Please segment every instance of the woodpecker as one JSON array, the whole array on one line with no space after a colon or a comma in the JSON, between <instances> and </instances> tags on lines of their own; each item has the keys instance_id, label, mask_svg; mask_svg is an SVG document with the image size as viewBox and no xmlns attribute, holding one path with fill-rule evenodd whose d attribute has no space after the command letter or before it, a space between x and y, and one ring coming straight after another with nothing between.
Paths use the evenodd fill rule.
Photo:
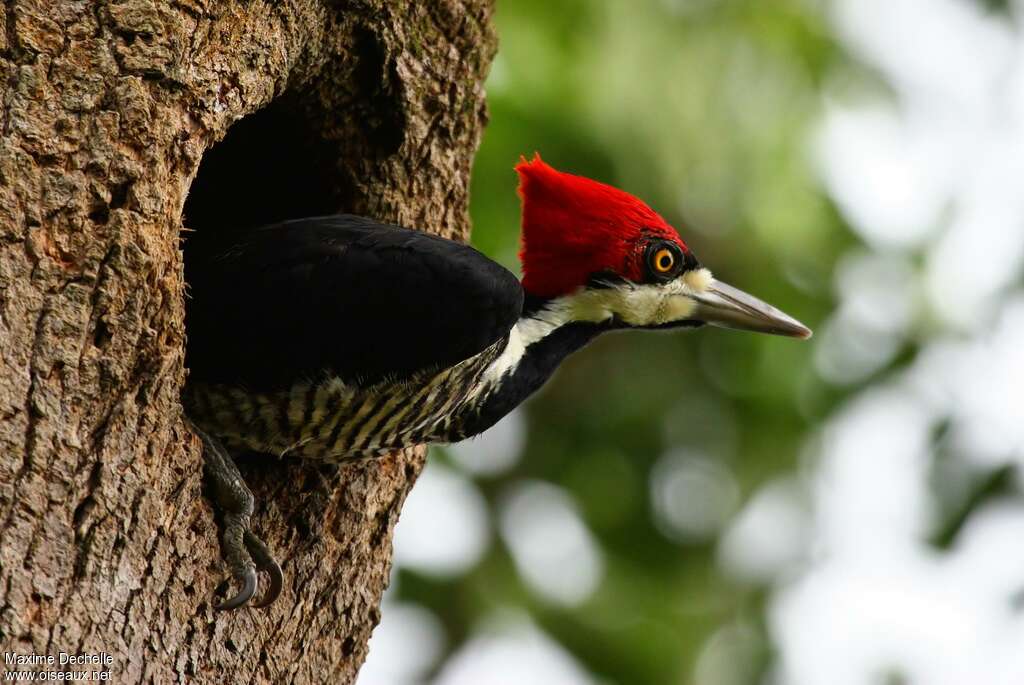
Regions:
<instances>
[{"instance_id":1,"label":"woodpecker","mask_svg":"<svg viewBox=\"0 0 1024 685\"><path fill-rule=\"evenodd\" d=\"M468 245L358 216L339 215L293 220L242 232L196 232L184 244L189 297L186 310L188 379L183 396L187 416L203 442L205 464L213 498L223 515L222 542L226 560L242 591L215 607L228 610L250 603L258 590L258 571L268 572L271 584L255 607L268 605L279 595L284 575L264 543L249 529L253 499L230 455L245 451L332 461L378 456L412 445L457 442L485 431L541 387L565 358L604 332L625 329L661 330L712 325L803 338L812 334L803 324L754 297L715 279L665 220L638 198L603 183L556 170L536 156L517 165L522 206L521 247L522 280Z\"/></svg>"}]
</instances>

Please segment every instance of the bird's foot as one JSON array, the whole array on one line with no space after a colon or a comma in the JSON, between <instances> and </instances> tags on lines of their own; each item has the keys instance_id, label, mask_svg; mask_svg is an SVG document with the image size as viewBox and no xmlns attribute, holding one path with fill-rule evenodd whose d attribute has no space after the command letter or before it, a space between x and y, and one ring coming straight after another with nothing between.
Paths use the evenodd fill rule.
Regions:
<instances>
[{"instance_id":1,"label":"bird's foot","mask_svg":"<svg viewBox=\"0 0 1024 685\"><path fill-rule=\"evenodd\" d=\"M283 585L283 572L265 543L251 531L250 522L254 507L254 499L232 458L218 441L201 429L193 425L193 429L202 439L204 446L204 471L214 506L222 516L223 530L221 539L223 555L233 577L243 588L234 596L213 607L219 610L231 610L247 605L258 607L269 606L279 595ZM262 599L251 603L258 590L258 577L260 570L268 574L270 583Z\"/></svg>"}]
</instances>

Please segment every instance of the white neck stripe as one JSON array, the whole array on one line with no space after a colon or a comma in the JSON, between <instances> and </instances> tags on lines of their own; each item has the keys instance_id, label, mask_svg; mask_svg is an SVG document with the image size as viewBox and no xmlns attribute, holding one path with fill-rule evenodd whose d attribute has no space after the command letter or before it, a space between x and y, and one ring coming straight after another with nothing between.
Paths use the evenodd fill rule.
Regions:
<instances>
[{"instance_id":1,"label":"white neck stripe","mask_svg":"<svg viewBox=\"0 0 1024 685\"><path fill-rule=\"evenodd\" d=\"M711 273L703 268L685 274L679 279L663 284L638 284L628 283L600 289L581 289L548 302L539 310L519 319L510 332L507 347L487 370L484 377L496 380L515 369L529 347L542 340L561 327L573 322L602 323L617 317L629 326L657 325L684 319L693 313L696 303L689 295L705 290L712 281Z\"/></svg>"}]
</instances>

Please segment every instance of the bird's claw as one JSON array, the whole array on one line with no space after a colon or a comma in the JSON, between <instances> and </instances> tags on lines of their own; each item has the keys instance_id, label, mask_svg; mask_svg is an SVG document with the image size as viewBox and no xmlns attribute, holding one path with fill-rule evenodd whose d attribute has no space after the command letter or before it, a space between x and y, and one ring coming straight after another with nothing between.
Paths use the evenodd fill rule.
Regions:
<instances>
[{"instance_id":1,"label":"bird's claw","mask_svg":"<svg viewBox=\"0 0 1024 685\"><path fill-rule=\"evenodd\" d=\"M255 594L258 588L258 573L253 565L243 571L237 578L242 580L243 584L242 588L236 595L225 601L214 605L214 609L219 610L231 610L236 609L248 603Z\"/></svg>"},{"instance_id":2,"label":"bird's claw","mask_svg":"<svg viewBox=\"0 0 1024 685\"><path fill-rule=\"evenodd\" d=\"M268 606L275 601L280 594L283 586L284 576L281 567L272 556L268 547L254 534L250 531L246 531L244 539L248 550L255 562L258 569L268 574L270 583L261 600L252 604L253 607L260 608Z\"/></svg>"},{"instance_id":3,"label":"bird's claw","mask_svg":"<svg viewBox=\"0 0 1024 685\"><path fill-rule=\"evenodd\" d=\"M264 608L273 603L279 596L283 587L284 575L280 566L272 556L269 549L262 540L247 529L243 534L245 549L240 556L244 558L243 565L233 574L235 579L241 582L242 588L236 595L225 601L214 605L215 610L233 610L248 605L254 608ZM259 589L259 575L261 571L267 573L270 582L261 599L257 601L252 601ZM232 556L232 552L228 551L228 557Z\"/></svg>"},{"instance_id":4,"label":"bird's claw","mask_svg":"<svg viewBox=\"0 0 1024 685\"><path fill-rule=\"evenodd\" d=\"M200 435L204 444L205 474L209 484L211 497L223 520L222 548L233 578L243 586L235 596L213 606L218 610L232 610L247 605L258 608L269 606L280 594L283 586L284 576L281 568L264 542L250 530L250 520L254 507L253 496L230 456L215 438L193 425L193 429ZM270 581L262 599L256 602L251 601L259 589L259 572L266 572Z\"/></svg>"}]
</instances>

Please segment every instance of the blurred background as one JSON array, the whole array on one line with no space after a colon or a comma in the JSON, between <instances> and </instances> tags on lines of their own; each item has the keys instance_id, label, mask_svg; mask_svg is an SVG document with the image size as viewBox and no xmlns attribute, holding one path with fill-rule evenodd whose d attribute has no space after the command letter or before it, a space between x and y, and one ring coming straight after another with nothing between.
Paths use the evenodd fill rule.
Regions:
<instances>
[{"instance_id":1,"label":"blurred background","mask_svg":"<svg viewBox=\"0 0 1024 685\"><path fill-rule=\"evenodd\" d=\"M479 439L433 452L397 526L393 580L359 685L794 684L1024 684L1024 507L1018 471L1024 449L1024 3L972 0L498 0L500 47L488 84L491 119L473 174L474 245L517 271L518 204L513 163L538 149L553 166L611 183L641 196L667 218L715 275L782 308L817 331L808 343L710 328L685 334L610 334L570 359L541 394Z\"/></svg>"}]
</instances>

